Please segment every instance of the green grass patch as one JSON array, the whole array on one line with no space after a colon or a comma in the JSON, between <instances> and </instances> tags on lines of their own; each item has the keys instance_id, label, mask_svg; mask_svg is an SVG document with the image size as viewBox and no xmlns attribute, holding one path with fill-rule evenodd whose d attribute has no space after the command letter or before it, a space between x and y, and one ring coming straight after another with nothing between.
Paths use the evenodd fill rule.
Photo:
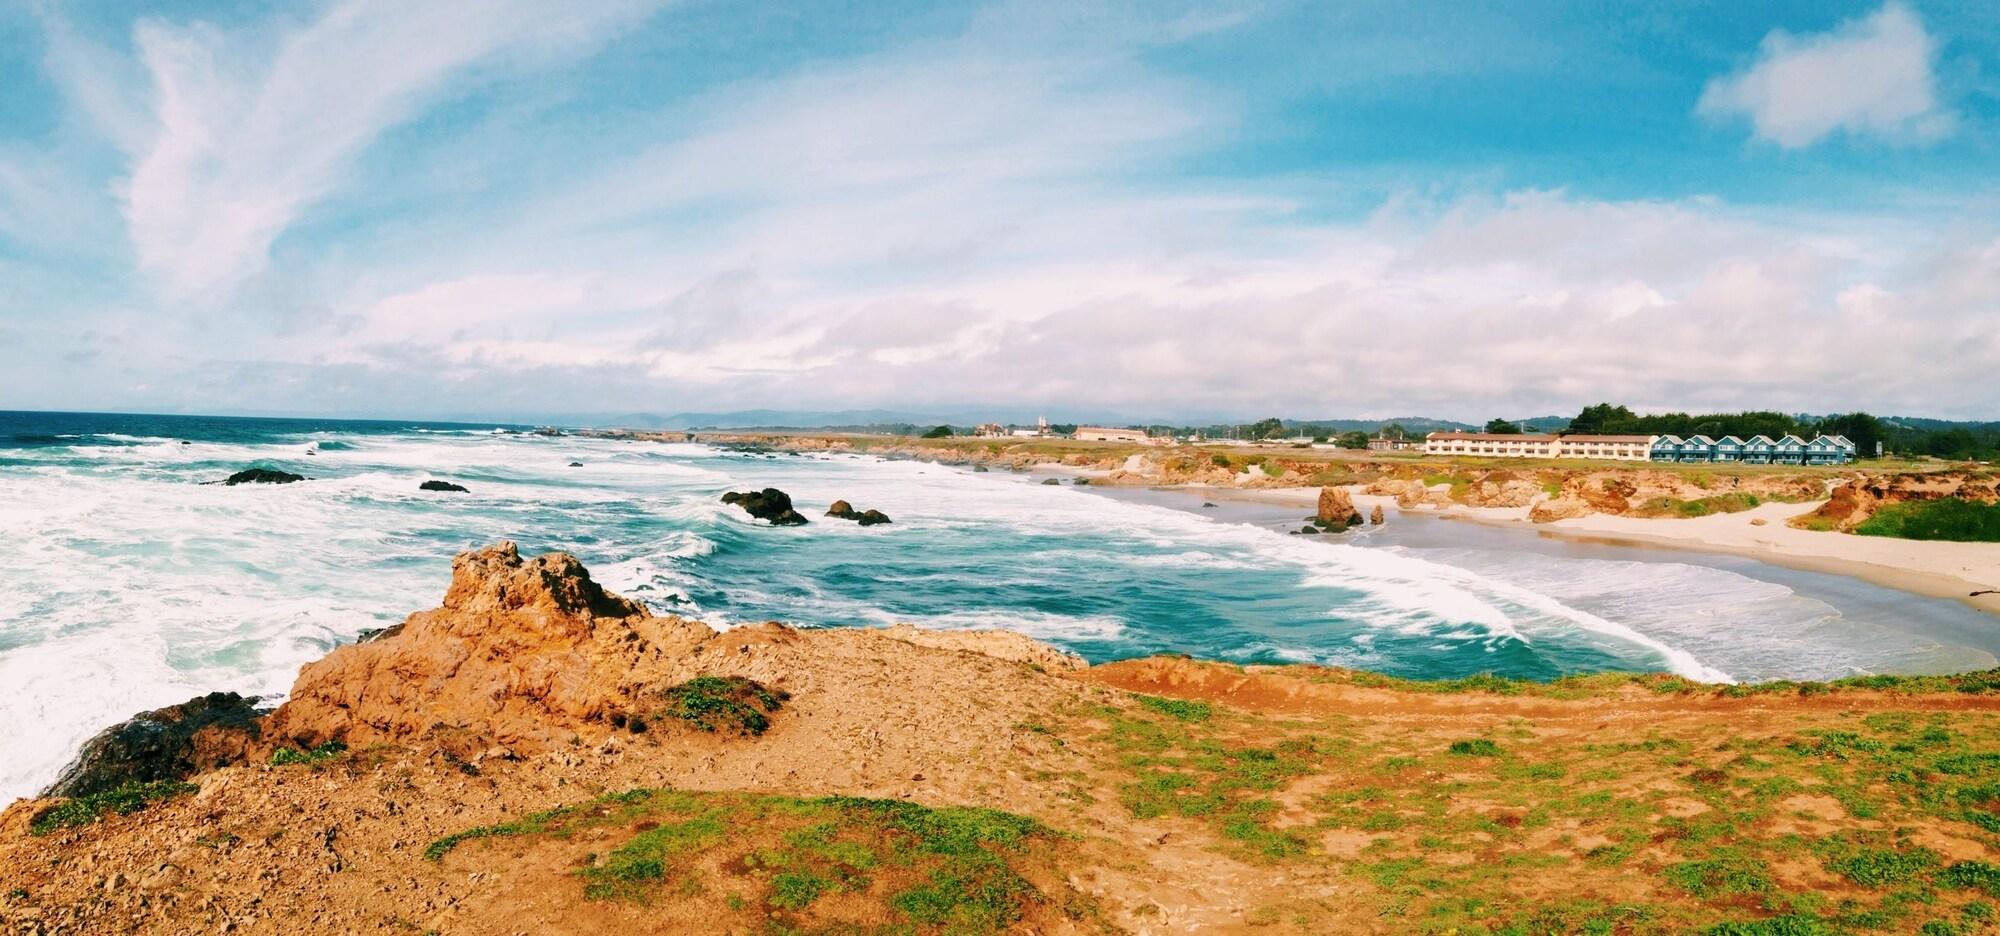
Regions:
<instances>
[{"instance_id":1,"label":"green grass patch","mask_svg":"<svg viewBox=\"0 0 2000 936\"><path fill-rule=\"evenodd\" d=\"M269 764L275 767L302 765L317 767L335 759L347 752L346 744L336 740L332 740L303 751L288 747L280 747L273 751Z\"/></svg>"},{"instance_id":2,"label":"green grass patch","mask_svg":"<svg viewBox=\"0 0 2000 936\"><path fill-rule=\"evenodd\" d=\"M836 796L816 798L638 789L527 816L511 822L465 830L432 843L425 856L437 862L466 842L490 837L572 839L592 830L623 838L614 848L574 870L586 899L650 903L663 894L700 893L707 889L698 876L718 861L729 876L730 912L746 915L732 927L728 921L705 920L714 929L859 932L826 907L829 894L865 895L893 920L889 932L999 933L1018 927L1030 911L1055 904L1022 873L1032 867L1059 879L1052 869L1058 834L1030 818L980 807L929 807L909 801ZM1082 905L1073 895L1061 909Z\"/></svg>"},{"instance_id":3,"label":"green grass patch","mask_svg":"<svg viewBox=\"0 0 2000 936\"><path fill-rule=\"evenodd\" d=\"M1633 513L1644 516L1673 516L1693 518L1722 513L1732 513L1750 510L1760 505L1762 501L1755 495L1738 492L1687 500L1671 497L1656 497L1643 502Z\"/></svg>"},{"instance_id":4,"label":"green grass patch","mask_svg":"<svg viewBox=\"0 0 2000 936\"><path fill-rule=\"evenodd\" d=\"M1213 713L1212 708L1208 703L1200 701L1173 699L1143 694L1134 693L1134 698L1145 708L1180 721L1197 723L1207 721Z\"/></svg>"},{"instance_id":5,"label":"green grass patch","mask_svg":"<svg viewBox=\"0 0 2000 936\"><path fill-rule=\"evenodd\" d=\"M1503 751L1497 743L1488 739L1467 739L1452 742L1447 750L1450 754L1463 756L1486 757L1499 757L1503 755Z\"/></svg>"},{"instance_id":6,"label":"green grass patch","mask_svg":"<svg viewBox=\"0 0 2000 936\"><path fill-rule=\"evenodd\" d=\"M1771 893L1774 887L1766 863L1760 859L1718 849L1711 858L1668 865L1662 872L1667 881L1699 899L1709 900L1742 895L1762 895Z\"/></svg>"},{"instance_id":7,"label":"green grass patch","mask_svg":"<svg viewBox=\"0 0 2000 936\"><path fill-rule=\"evenodd\" d=\"M1989 504L1953 498L1927 501L1883 505L1853 530L1855 534L1921 540L1939 540L1969 542L2000 542L2000 504Z\"/></svg>"},{"instance_id":8,"label":"green grass patch","mask_svg":"<svg viewBox=\"0 0 2000 936\"><path fill-rule=\"evenodd\" d=\"M37 815L30 823L30 834L41 836L62 829L75 828L93 823L107 814L131 814L142 810L156 802L195 792L199 789L195 784L166 780L144 783L130 783L111 790L65 800Z\"/></svg>"}]
</instances>

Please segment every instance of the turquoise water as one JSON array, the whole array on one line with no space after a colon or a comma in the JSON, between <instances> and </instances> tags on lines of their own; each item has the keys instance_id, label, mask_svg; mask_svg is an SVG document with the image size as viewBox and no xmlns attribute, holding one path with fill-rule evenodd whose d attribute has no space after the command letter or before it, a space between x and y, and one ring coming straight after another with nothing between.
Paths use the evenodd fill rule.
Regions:
<instances>
[{"instance_id":1,"label":"turquoise water","mask_svg":"<svg viewBox=\"0 0 2000 936\"><path fill-rule=\"evenodd\" d=\"M501 539L578 554L604 584L663 611L724 625L771 619L807 626L1008 627L1102 660L1166 651L1249 662L1313 661L1429 678L1490 672L1538 679L1605 669L1668 669L1702 679L1804 677L1992 662L1982 651L1900 628L1853 622L1826 600L1742 568L1539 554L1489 542L1424 541L1420 520L1345 539L1288 536L1256 524L1040 482L1038 477L842 455L759 455L704 447L540 436L490 427L0 414L0 644L0 723L24 728L0 737L0 797L31 792L94 730L133 712L214 689L281 694L299 666L358 634L438 602L455 552ZM772 529L717 501L725 490L782 487L815 522L803 528ZM316 480L284 486L202 486L250 464L294 470ZM887 511L894 524L869 528L817 517L834 498ZM467 485L470 495L421 494L417 484L434 476Z\"/></svg>"}]
</instances>

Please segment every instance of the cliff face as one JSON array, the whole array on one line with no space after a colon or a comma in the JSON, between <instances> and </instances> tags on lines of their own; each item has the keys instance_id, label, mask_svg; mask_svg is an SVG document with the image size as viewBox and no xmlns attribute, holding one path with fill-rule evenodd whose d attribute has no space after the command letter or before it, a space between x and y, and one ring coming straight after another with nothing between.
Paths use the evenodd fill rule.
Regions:
<instances>
[{"instance_id":1,"label":"cliff face","mask_svg":"<svg viewBox=\"0 0 2000 936\"><path fill-rule=\"evenodd\" d=\"M1947 499L1956 499L1989 504L2000 502L2000 478L1990 473L1956 472L1935 472L1918 474L1868 475L1855 478L1834 487L1828 502L1813 512L1795 520L1800 525L1849 530L1864 522L1884 505Z\"/></svg>"}]
</instances>

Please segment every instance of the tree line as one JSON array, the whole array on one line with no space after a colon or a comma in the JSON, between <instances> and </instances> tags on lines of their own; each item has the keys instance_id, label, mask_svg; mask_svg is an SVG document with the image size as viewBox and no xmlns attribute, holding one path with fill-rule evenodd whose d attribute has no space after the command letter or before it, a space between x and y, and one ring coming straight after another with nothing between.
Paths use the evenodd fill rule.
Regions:
<instances>
[{"instance_id":1,"label":"tree line","mask_svg":"<svg viewBox=\"0 0 2000 936\"><path fill-rule=\"evenodd\" d=\"M1925 455L1954 460L1991 460L2000 455L2000 423L1944 423L1939 421L1886 419L1862 412L1816 417L1765 411L1702 414L1674 413L1640 415L1623 405L1604 403L1584 407L1563 432L1571 434L1703 435L1714 438L1731 435L1746 439L1757 434L1775 438L1789 434L1808 439L1820 434L1841 435L1854 442L1859 457L1875 457L1878 442L1885 452L1909 456Z\"/></svg>"}]
</instances>

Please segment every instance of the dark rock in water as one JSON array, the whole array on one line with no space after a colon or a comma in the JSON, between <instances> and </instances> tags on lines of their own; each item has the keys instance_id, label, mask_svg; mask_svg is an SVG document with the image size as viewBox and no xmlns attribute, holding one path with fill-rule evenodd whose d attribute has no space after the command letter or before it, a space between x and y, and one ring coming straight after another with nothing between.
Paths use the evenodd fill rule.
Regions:
<instances>
[{"instance_id":1,"label":"dark rock in water","mask_svg":"<svg viewBox=\"0 0 2000 936\"><path fill-rule=\"evenodd\" d=\"M1203 502L1200 506L1205 509L1210 508L1215 508L1218 506L1211 502Z\"/></svg>"},{"instance_id":2,"label":"dark rock in water","mask_svg":"<svg viewBox=\"0 0 2000 936\"><path fill-rule=\"evenodd\" d=\"M469 493L469 489L454 483L437 480L426 480L420 484L420 490L425 491Z\"/></svg>"},{"instance_id":3,"label":"dark rock in water","mask_svg":"<svg viewBox=\"0 0 2000 936\"><path fill-rule=\"evenodd\" d=\"M1060 485L1060 480L1056 478L1048 478L1041 482L1043 485L1052 486Z\"/></svg>"},{"instance_id":4,"label":"dark rock in water","mask_svg":"<svg viewBox=\"0 0 2000 936\"><path fill-rule=\"evenodd\" d=\"M990 470L988 467L982 464L983 465L973 465L972 471L976 473L984 473Z\"/></svg>"},{"instance_id":5,"label":"dark rock in water","mask_svg":"<svg viewBox=\"0 0 2000 936\"><path fill-rule=\"evenodd\" d=\"M255 698L217 691L176 705L144 713L105 730L84 744L76 758L41 796L79 797L113 790L128 784L181 779L203 771L242 760L261 733Z\"/></svg>"},{"instance_id":6,"label":"dark rock in water","mask_svg":"<svg viewBox=\"0 0 2000 936\"><path fill-rule=\"evenodd\" d=\"M251 468L232 474L222 482L226 487L249 483L281 484L309 480L306 476L279 470L260 468Z\"/></svg>"},{"instance_id":7,"label":"dark rock in water","mask_svg":"<svg viewBox=\"0 0 2000 936\"><path fill-rule=\"evenodd\" d=\"M777 488L767 488L761 491L725 493L722 498L722 502L739 506L754 518L766 520L775 526L805 525L808 521L794 509L789 495Z\"/></svg>"},{"instance_id":8,"label":"dark rock in water","mask_svg":"<svg viewBox=\"0 0 2000 936\"><path fill-rule=\"evenodd\" d=\"M1299 534L1308 535L1316 535L1320 533L1320 530L1312 526L1305 526L1295 532Z\"/></svg>"},{"instance_id":9,"label":"dark rock in water","mask_svg":"<svg viewBox=\"0 0 2000 936\"><path fill-rule=\"evenodd\" d=\"M568 463L568 467L583 467L583 463L577 461L573 461Z\"/></svg>"},{"instance_id":10,"label":"dark rock in water","mask_svg":"<svg viewBox=\"0 0 2000 936\"><path fill-rule=\"evenodd\" d=\"M182 445L191 445L192 443L187 440L181 440L179 444Z\"/></svg>"},{"instance_id":11,"label":"dark rock in water","mask_svg":"<svg viewBox=\"0 0 2000 936\"><path fill-rule=\"evenodd\" d=\"M834 501L827 512L827 516L858 522L861 526L869 526L893 522L887 515L876 509L870 509L864 512L855 510L851 504L843 499Z\"/></svg>"},{"instance_id":12,"label":"dark rock in water","mask_svg":"<svg viewBox=\"0 0 2000 936\"><path fill-rule=\"evenodd\" d=\"M1071 483L1075 486L1087 486L1091 484L1091 479L1087 478L1076 478Z\"/></svg>"},{"instance_id":13,"label":"dark rock in water","mask_svg":"<svg viewBox=\"0 0 2000 936\"><path fill-rule=\"evenodd\" d=\"M364 629L357 634L356 644L363 644L382 639L393 637L402 631L404 627L403 622L384 628L374 628Z\"/></svg>"}]
</instances>

